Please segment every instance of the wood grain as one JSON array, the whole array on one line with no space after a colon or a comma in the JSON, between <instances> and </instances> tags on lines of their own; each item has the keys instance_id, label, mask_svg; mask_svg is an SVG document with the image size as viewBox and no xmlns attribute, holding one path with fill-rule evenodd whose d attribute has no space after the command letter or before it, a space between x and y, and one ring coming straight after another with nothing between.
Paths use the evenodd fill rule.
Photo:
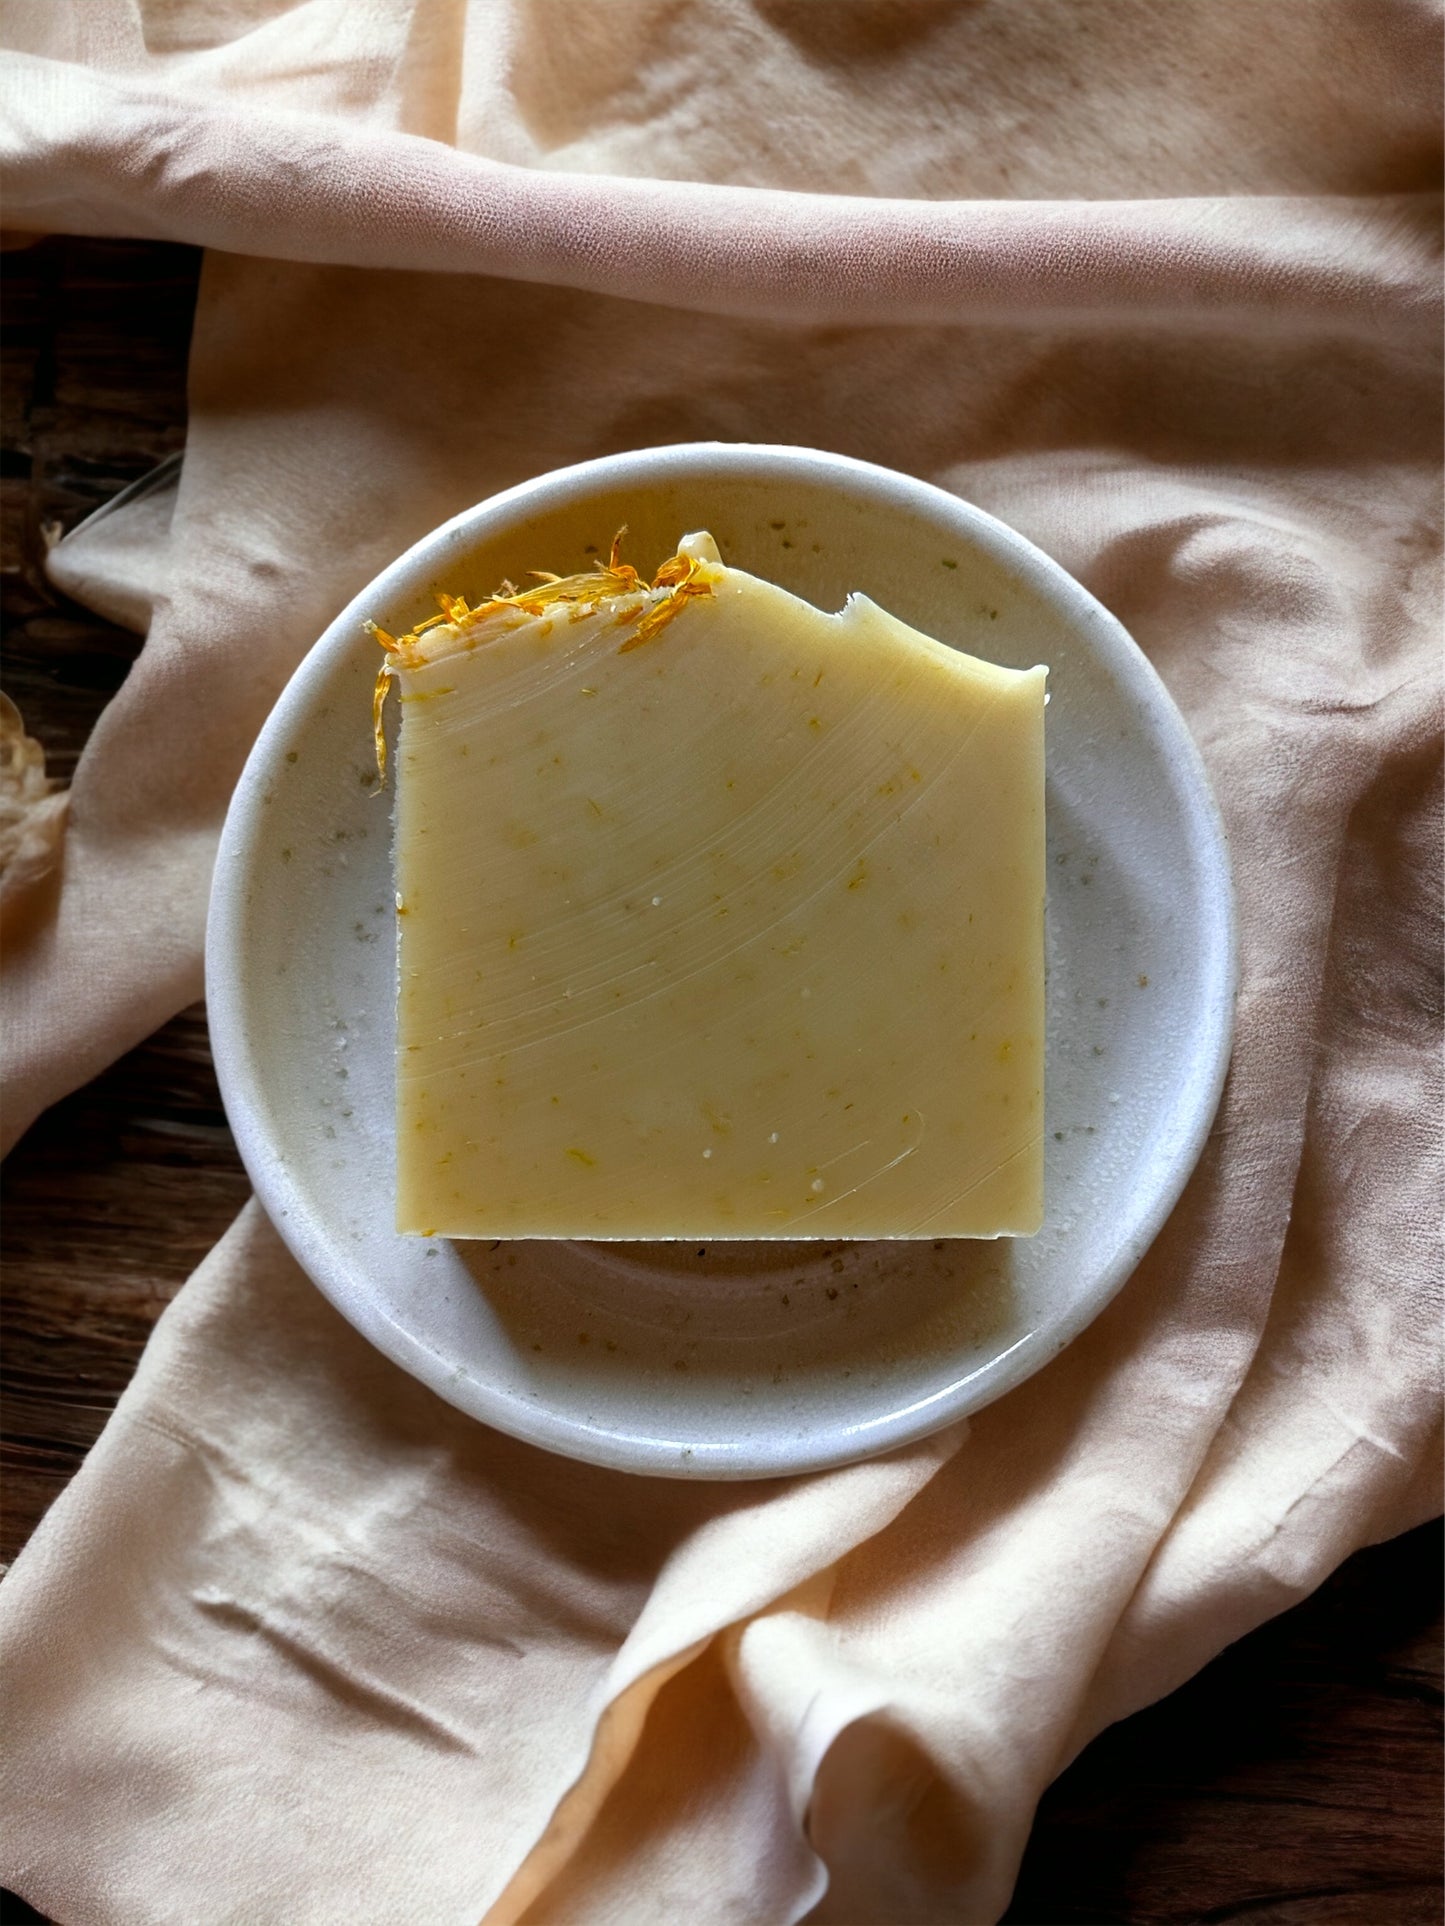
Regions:
<instances>
[{"instance_id":1,"label":"wood grain","mask_svg":"<svg viewBox=\"0 0 1445 1926\"><path fill-rule=\"evenodd\" d=\"M1351 1559L1312 1599L1238 1644L1172 1697L1101 1736L1045 1796L1006 1926L1204 1926L1205 1922L1249 1922L1249 1926L1437 1926L1441 1918L1441 1527L1436 1523Z\"/></svg>"},{"instance_id":2,"label":"wood grain","mask_svg":"<svg viewBox=\"0 0 1445 1926\"><path fill-rule=\"evenodd\" d=\"M4 687L33 725L41 724L51 774L67 779L100 710L123 679L140 646L138 637L95 618L50 590L42 570L49 537L65 530L184 444L186 365L199 265L194 249L57 239L3 255L4 328L0 332L0 568L4 594Z\"/></svg>"},{"instance_id":3,"label":"wood grain","mask_svg":"<svg viewBox=\"0 0 1445 1926\"><path fill-rule=\"evenodd\" d=\"M1044 1798L1008 1926L1437 1926L1441 1919L1441 1530L1433 1525L1352 1559L1314 1598L1229 1651L1174 1697L1103 1735ZM42 1118L1 1170L5 1312L0 1550L12 1558L82 1458L131 1374L153 1320L237 1211L248 1190L219 1102L199 1007ZM66 527L184 441L184 365L199 261L190 250L150 245L52 240L6 259L1 491L7 687L48 747L54 772L68 776L93 721L133 660L137 641L54 595L41 573L47 528ZM1 1895L4 1921L40 1919L20 1898Z\"/></svg>"}]
</instances>

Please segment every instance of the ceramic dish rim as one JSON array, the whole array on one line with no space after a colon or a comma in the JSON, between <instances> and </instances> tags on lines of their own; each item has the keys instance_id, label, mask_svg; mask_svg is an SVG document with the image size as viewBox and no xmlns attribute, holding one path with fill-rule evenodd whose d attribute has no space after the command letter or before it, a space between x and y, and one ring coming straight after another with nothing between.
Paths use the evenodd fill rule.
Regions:
<instances>
[{"instance_id":1,"label":"ceramic dish rim","mask_svg":"<svg viewBox=\"0 0 1445 1926\"><path fill-rule=\"evenodd\" d=\"M636 1473L708 1480L746 1480L836 1467L916 1442L1012 1390L1073 1341L1115 1297L1163 1226L1197 1163L1216 1114L1229 1066L1239 965L1236 908L1225 830L1198 747L1156 670L1117 619L1063 567L1006 523L934 484L850 456L787 444L703 441L663 445L599 457L530 478L463 510L415 542L348 602L301 660L264 723L236 785L219 843L207 925L205 973L212 1050L227 1117L257 1198L300 1266L343 1316L382 1353L471 1417L566 1457ZM528 1404L456 1370L364 1290L337 1252L321 1212L277 1155L265 1125L264 1076L245 1029L245 882L263 825L262 798L276 760L345 656L356 648L365 616L423 591L449 549L513 525L530 506L554 510L599 488L685 480L699 469L744 480L811 481L955 527L956 532L1035 589L1102 660L1166 755L1207 913L1201 930L1200 1042L1171 1099L1171 1120L1188 1119L1166 1156L1152 1166L1153 1189L1110 1260L1058 1321L1039 1324L957 1381L867 1422L831 1426L800 1444L774 1426L722 1465L700 1451L684 1462L663 1441L590 1428L542 1403Z\"/></svg>"}]
</instances>

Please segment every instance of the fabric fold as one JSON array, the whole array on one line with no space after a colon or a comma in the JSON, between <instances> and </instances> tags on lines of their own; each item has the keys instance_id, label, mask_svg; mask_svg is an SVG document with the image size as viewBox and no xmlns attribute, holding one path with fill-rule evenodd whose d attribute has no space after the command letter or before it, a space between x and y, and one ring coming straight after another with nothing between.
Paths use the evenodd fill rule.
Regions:
<instances>
[{"instance_id":1,"label":"fabric fold","mask_svg":"<svg viewBox=\"0 0 1445 1926\"><path fill-rule=\"evenodd\" d=\"M1251 325L1264 333L1376 334L1427 323L1440 307L1434 281L1440 197L1424 193L1371 201L1195 198L1167 201L912 202L522 170L409 134L371 131L290 110L248 111L216 96L193 96L13 54L4 81L7 220L18 228L140 236L254 255L354 267L494 275L743 318L860 325L993 324L1152 325L1209 333Z\"/></svg>"},{"instance_id":2,"label":"fabric fold","mask_svg":"<svg viewBox=\"0 0 1445 1926\"><path fill-rule=\"evenodd\" d=\"M45 1834L72 1825L55 1781L32 1782L7 1878L61 1916L87 1918L139 1875L162 1815L177 1852L163 1861L157 1918L335 1918L352 1907L335 1886L335 1853L354 1858L370 1919L516 1918L561 1863L633 1750L652 1698L734 1618L760 1611L799 1574L825 1570L864 1535L881 1530L957 1446L957 1434L812 1480L704 1488L586 1471L476 1426L373 1353L313 1290L253 1203L168 1312L102 1440L5 1581L5 1642L12 1757L46 1741L63 1689L88 1731L128 1729L125 1769L92 1777L85 1801L129 1842L123 1853L82 1851L47 1876ZM306 1818L334 1835L305 1873L292 1848L298 1772L326 1787L326 1814ZM177 1777L173 1746L211 1748L208 1769ZM248 1839L237 1839L230 1788L245 1784ZM85 1573L70 1571L66 1547L78 1535L93 1548ZM445 1810L458 1829L443 1847L434 1823ZM273 1872L249 1862L264 1833ZM412 1829L406 1849L389 1851L399 1826ZM354 1797L374 1773L377 1797ZM129 1671L144 1650L144 1683Z\"/></svg>"}]
</instances>

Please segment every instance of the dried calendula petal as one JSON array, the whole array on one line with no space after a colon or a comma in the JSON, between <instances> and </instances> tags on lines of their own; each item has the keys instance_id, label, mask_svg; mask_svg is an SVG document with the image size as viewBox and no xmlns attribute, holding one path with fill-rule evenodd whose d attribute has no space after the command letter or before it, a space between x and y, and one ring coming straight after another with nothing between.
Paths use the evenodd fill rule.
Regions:
<instances>
[{"instance_id":1,"label":"dried calendula petal","mask_svg":"<svg viewBox=\"0 0 1445 1926\"><path fill-rule=\"evenodd\" d=\"M858 596L833 616L722 562L710 536L689 536L647 584L612 550L605 566L486 597L439 596L442 617L382 643L401 698L396 834L399 945L397 1226L420 1234L605 1238L859 1238L1026 1234L1039 1227L1042 1198L1044 670L1006 671L937 643Z\"/></svg>"},{"instance_id":2,"label":"dried calendula petal","mask_svg":"<svg viewBox=\"0 0 1445 1926\"><path fill-rule=\"evenodd\" d=\"M379 783L385 784L386 752L382 715L392 677L462 648L471 649L526 620L540 618L560 608L571 618L588 618L606 605L617 605L616 620L639 623L639 631L622 647L626 650L658 633L690 596L709 592L696 578L697 560L680 552L658 570L650 593L634 568L620 560L625 527L614 536L606 565L565 577L546 571L531 571L539 587L520 592L509 582L471 608L464 597L442 591L436 598L441 611L397 638L370 621L363 626L387 653L374 687L373 726Z\"/></svg>"},{"instance_id":3,"label":"dried calendula petal","mask_svg":"<svg viewBox=\"0 0 1445 1926\"><path fill-rule=\"evenodd\" d=\"M44 749L26 733L20 713L10 697L0 692L0 890L8 900L23 893L54 869L61 851L68 798L61 785L47 776Z\"/></svg>"}]
</instances>

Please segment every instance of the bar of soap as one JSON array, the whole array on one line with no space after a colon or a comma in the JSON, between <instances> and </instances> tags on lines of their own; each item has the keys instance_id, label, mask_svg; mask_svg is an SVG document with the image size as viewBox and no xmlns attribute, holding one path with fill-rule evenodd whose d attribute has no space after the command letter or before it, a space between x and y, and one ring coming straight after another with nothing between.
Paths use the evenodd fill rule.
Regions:
<instances>
[{"instance_id":1,"label":"bar of soap","mask_svg":"<svg viewBox=\"0 0 1445 1926\"><path fill-rule=\"evenodd\" d=\"M857 594L831 615L722 562L710 536L689 536L650 587L619 561L478 605L442 596L445 616L396 641L378 631L402 694L394 844L398 899L397 1228L422 1235L615 1239L922 1238L1030 1235L1041 1224L1044 1013L1044 669L1008 671L933 641Z\"/></svg>"}]
</instances>

